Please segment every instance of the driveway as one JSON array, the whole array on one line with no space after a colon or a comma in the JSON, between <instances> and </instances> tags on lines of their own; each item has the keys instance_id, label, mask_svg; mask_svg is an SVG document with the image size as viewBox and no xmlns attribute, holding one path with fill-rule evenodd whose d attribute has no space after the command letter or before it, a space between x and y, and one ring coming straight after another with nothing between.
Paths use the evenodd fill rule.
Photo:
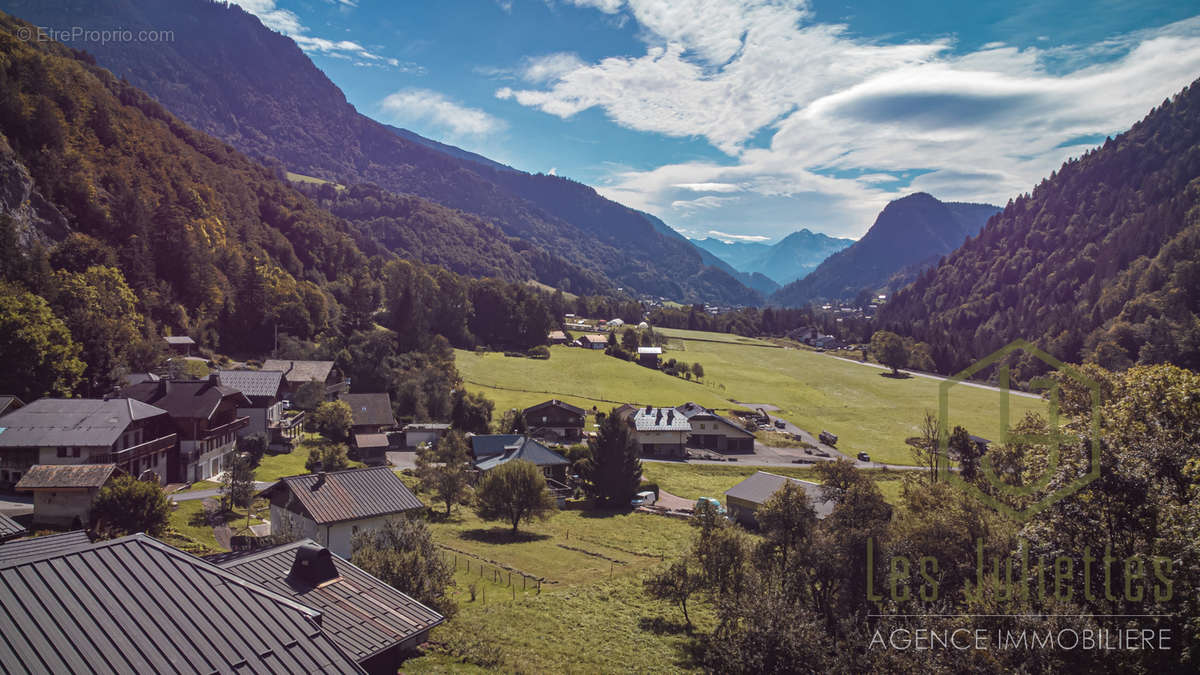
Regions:
<instances>
[{"instance_id":1,"label":"driveway","mask_svg":"<svg viewBox=\"0 0 1200 675\"><path fill-rule=\"evenodd\" d=\"M390 451L385 453L387 460L395 469L411 469L415 470L416 466L415 460L416 456L416 451Z\"/></svg>"}]
</instances>

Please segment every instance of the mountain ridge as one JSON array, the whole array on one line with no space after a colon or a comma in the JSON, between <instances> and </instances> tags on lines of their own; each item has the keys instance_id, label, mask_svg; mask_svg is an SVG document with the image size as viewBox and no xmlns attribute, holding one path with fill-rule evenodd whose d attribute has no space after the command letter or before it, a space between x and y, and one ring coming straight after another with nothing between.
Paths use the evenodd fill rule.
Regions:
<instances>
[{"instance_id":1,"label":"mountain ridge","mask_svg":"<svg viewBox=\"0 0 1200 675\"><path fill-rule=\"evenodd\" d=\"M802 278L815 269L829 256L853 244L854 240L834 237L803 228L789 234L778 242L771 244L756 242L728 242L711 236L693 243L717 256L741 272L749 274L760 274L780 286Z\"/></svg>"}]
</instances>

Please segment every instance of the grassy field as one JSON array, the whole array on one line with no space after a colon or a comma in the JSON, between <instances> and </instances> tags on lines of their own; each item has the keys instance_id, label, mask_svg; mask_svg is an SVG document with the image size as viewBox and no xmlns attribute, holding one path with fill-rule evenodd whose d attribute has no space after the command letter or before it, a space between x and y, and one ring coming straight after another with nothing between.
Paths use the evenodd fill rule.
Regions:
<instances>
[{"instance_id":1,"label":"grassy field","mask_svg":"<svg viewBox=\"0 0 1200 675\"><path fill-rule=\"evenodd\" d=\"M762 341L721 334L663 329L677 347L666 355L705 366L705 384L692 383L609 357L600 352L564 347L552 348L552 357L547 362L457 351L457 364L470 390L482 392L497 402L496 410L528 406L553 396L584 407L612 408L612 401L675 406L688 400L723 411L738 406L735 402L766 403L780 407L780 415L812 433L827 429L839 436L838 449L852 456L864 450L876 461L898 464L912 464L911 452L903 440L916 434L925 410L938 410L938 381L917 377L898 379L883 376L880 370L805 350L769 347ZM998 440L1000 432L999 393L962 385L951 390L950 424L963 426L976 435ZM1045 412L1044 403L1031 399L1012 397L1010 416L1015 423L1028 411Z\"/></svg>"},{"instance_id":2,"label":"grassy field","mask_svg":"<svg viewBox=\"0 0 1200 675\"><path fill-rule=\"evenodd\" d=\"M643 462L643 475L646 480L657 484L662 490L687 499L697 499L702 496L714 497L724 501L724 492L759 470L812 482L818 482L812 469L807 467L758 467L709 464L692 464L661 462ZM893 471L867 470L867 472L874 480L885 498L891 503L896 503L900 497L901 472Z\"/></svg>"},{"instance_id":3,"label":"grassy field","mask_svg":"<svg viewBox=\"0 0 1200 675\"><path fill-rule=\"evenodd\" d=\"M345 189L345 186L321 178L295 173L290 171L285 173L288 180L294 182L314 184L320 185L325 184L332 184L338 191Z\"/></svg>"}]
</instances>

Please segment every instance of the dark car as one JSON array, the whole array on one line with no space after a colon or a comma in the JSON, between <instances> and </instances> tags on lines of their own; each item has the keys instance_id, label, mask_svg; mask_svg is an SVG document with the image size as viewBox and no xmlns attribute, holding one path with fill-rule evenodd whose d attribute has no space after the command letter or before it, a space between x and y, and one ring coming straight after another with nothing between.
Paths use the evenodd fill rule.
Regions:
<instances>
[{"instance_id":1,"label":"dark car","mask_svg":"<svg viewBox=\"0 0 1200 675\"><path fill-rule=\"evenodd\" d=\"M838 438L837 436L827 431L822 431L819 435L820 442L828 445L833 446L837 444Z\"/></svg>"},{"instance_id":2,"label":"dark car","mask_svg":"<svg viewBox=\"0 0 1200 675\"><path fill-rule=\"evenodd\" d=\"M857 460L864 462L870 462L871 460L869 454L865 452L861 452L857 454Z\"/></svg>"},{"instance_id":3,"label":"dark car","mask_svg":"<svg viewBox=\"0 0 1200 675\"><path fill-rule=\"evenodd\" d=\"M786 425L785 421L781 419L776 419L774 422L774 426L779 429L785 429Z\"/></svg>"}]
</instances>

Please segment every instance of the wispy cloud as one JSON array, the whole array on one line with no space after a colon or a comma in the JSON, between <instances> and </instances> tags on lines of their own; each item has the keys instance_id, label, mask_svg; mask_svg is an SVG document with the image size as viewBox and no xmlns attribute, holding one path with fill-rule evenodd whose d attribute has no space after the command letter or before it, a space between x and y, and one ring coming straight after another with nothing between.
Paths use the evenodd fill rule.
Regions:
<instances>
[{"instance_id":1,"label":"wispy cloud","mask_svg":"<svg viewBox=\"0 0 1200 675\"><path fill-rule=\"evenodd\" d=\"M712 237L726 241L728 243L735 241L748 242L761 242L770 240L770 237L761 235L754 235L736 234L728 233L717 230L710 230L706 233Z\"/></svg>"},{"instance_id":2,"label":"wispy cloud","mask_svg":"<svg viewBox=\"0 0 1200 675\"><path fill-rule=\"evenodd\" d=\"M394 68L405 72L424 73L423 69L414 64L402 64L396 59L380 55L352 40L335 40L312 35L295 12L278 7L275 0L228 0L232 4L239 5L248 12L258 17L266 27L290 37L303 50L308 53L355 60L355 65ZM357 7L357 0L337 0L337 4L347 9ZM411 65L406 69L404 65Z\"/></svg>"},{"instance_id":3,"label":"wispy cloud","mask_svg":"<svg viewBox=\"0 0 1200 675\"><path fill-rule=\"evenodd\" d=\"M382 115L394 123L405 125L427 125L443 130L453 137L475 137L499 132L506 128L505 122L483 111L456 103L438 92L426 89L410 88L398 91L384 98L379 105Z\"/></svg>"},{"instance_id":4,"label":"wispy cloud","mask_svg":"<svg viewBox=\"0 0 1200 675\"><path fill-rule=\"evenodd\" d=\"M736 201L737 197L728 197L705 196L696 199L678 200L672 202L671 208L678 211L694 211L700 209L714 209L732 201Z\"/></svg>"}]
</instances>

